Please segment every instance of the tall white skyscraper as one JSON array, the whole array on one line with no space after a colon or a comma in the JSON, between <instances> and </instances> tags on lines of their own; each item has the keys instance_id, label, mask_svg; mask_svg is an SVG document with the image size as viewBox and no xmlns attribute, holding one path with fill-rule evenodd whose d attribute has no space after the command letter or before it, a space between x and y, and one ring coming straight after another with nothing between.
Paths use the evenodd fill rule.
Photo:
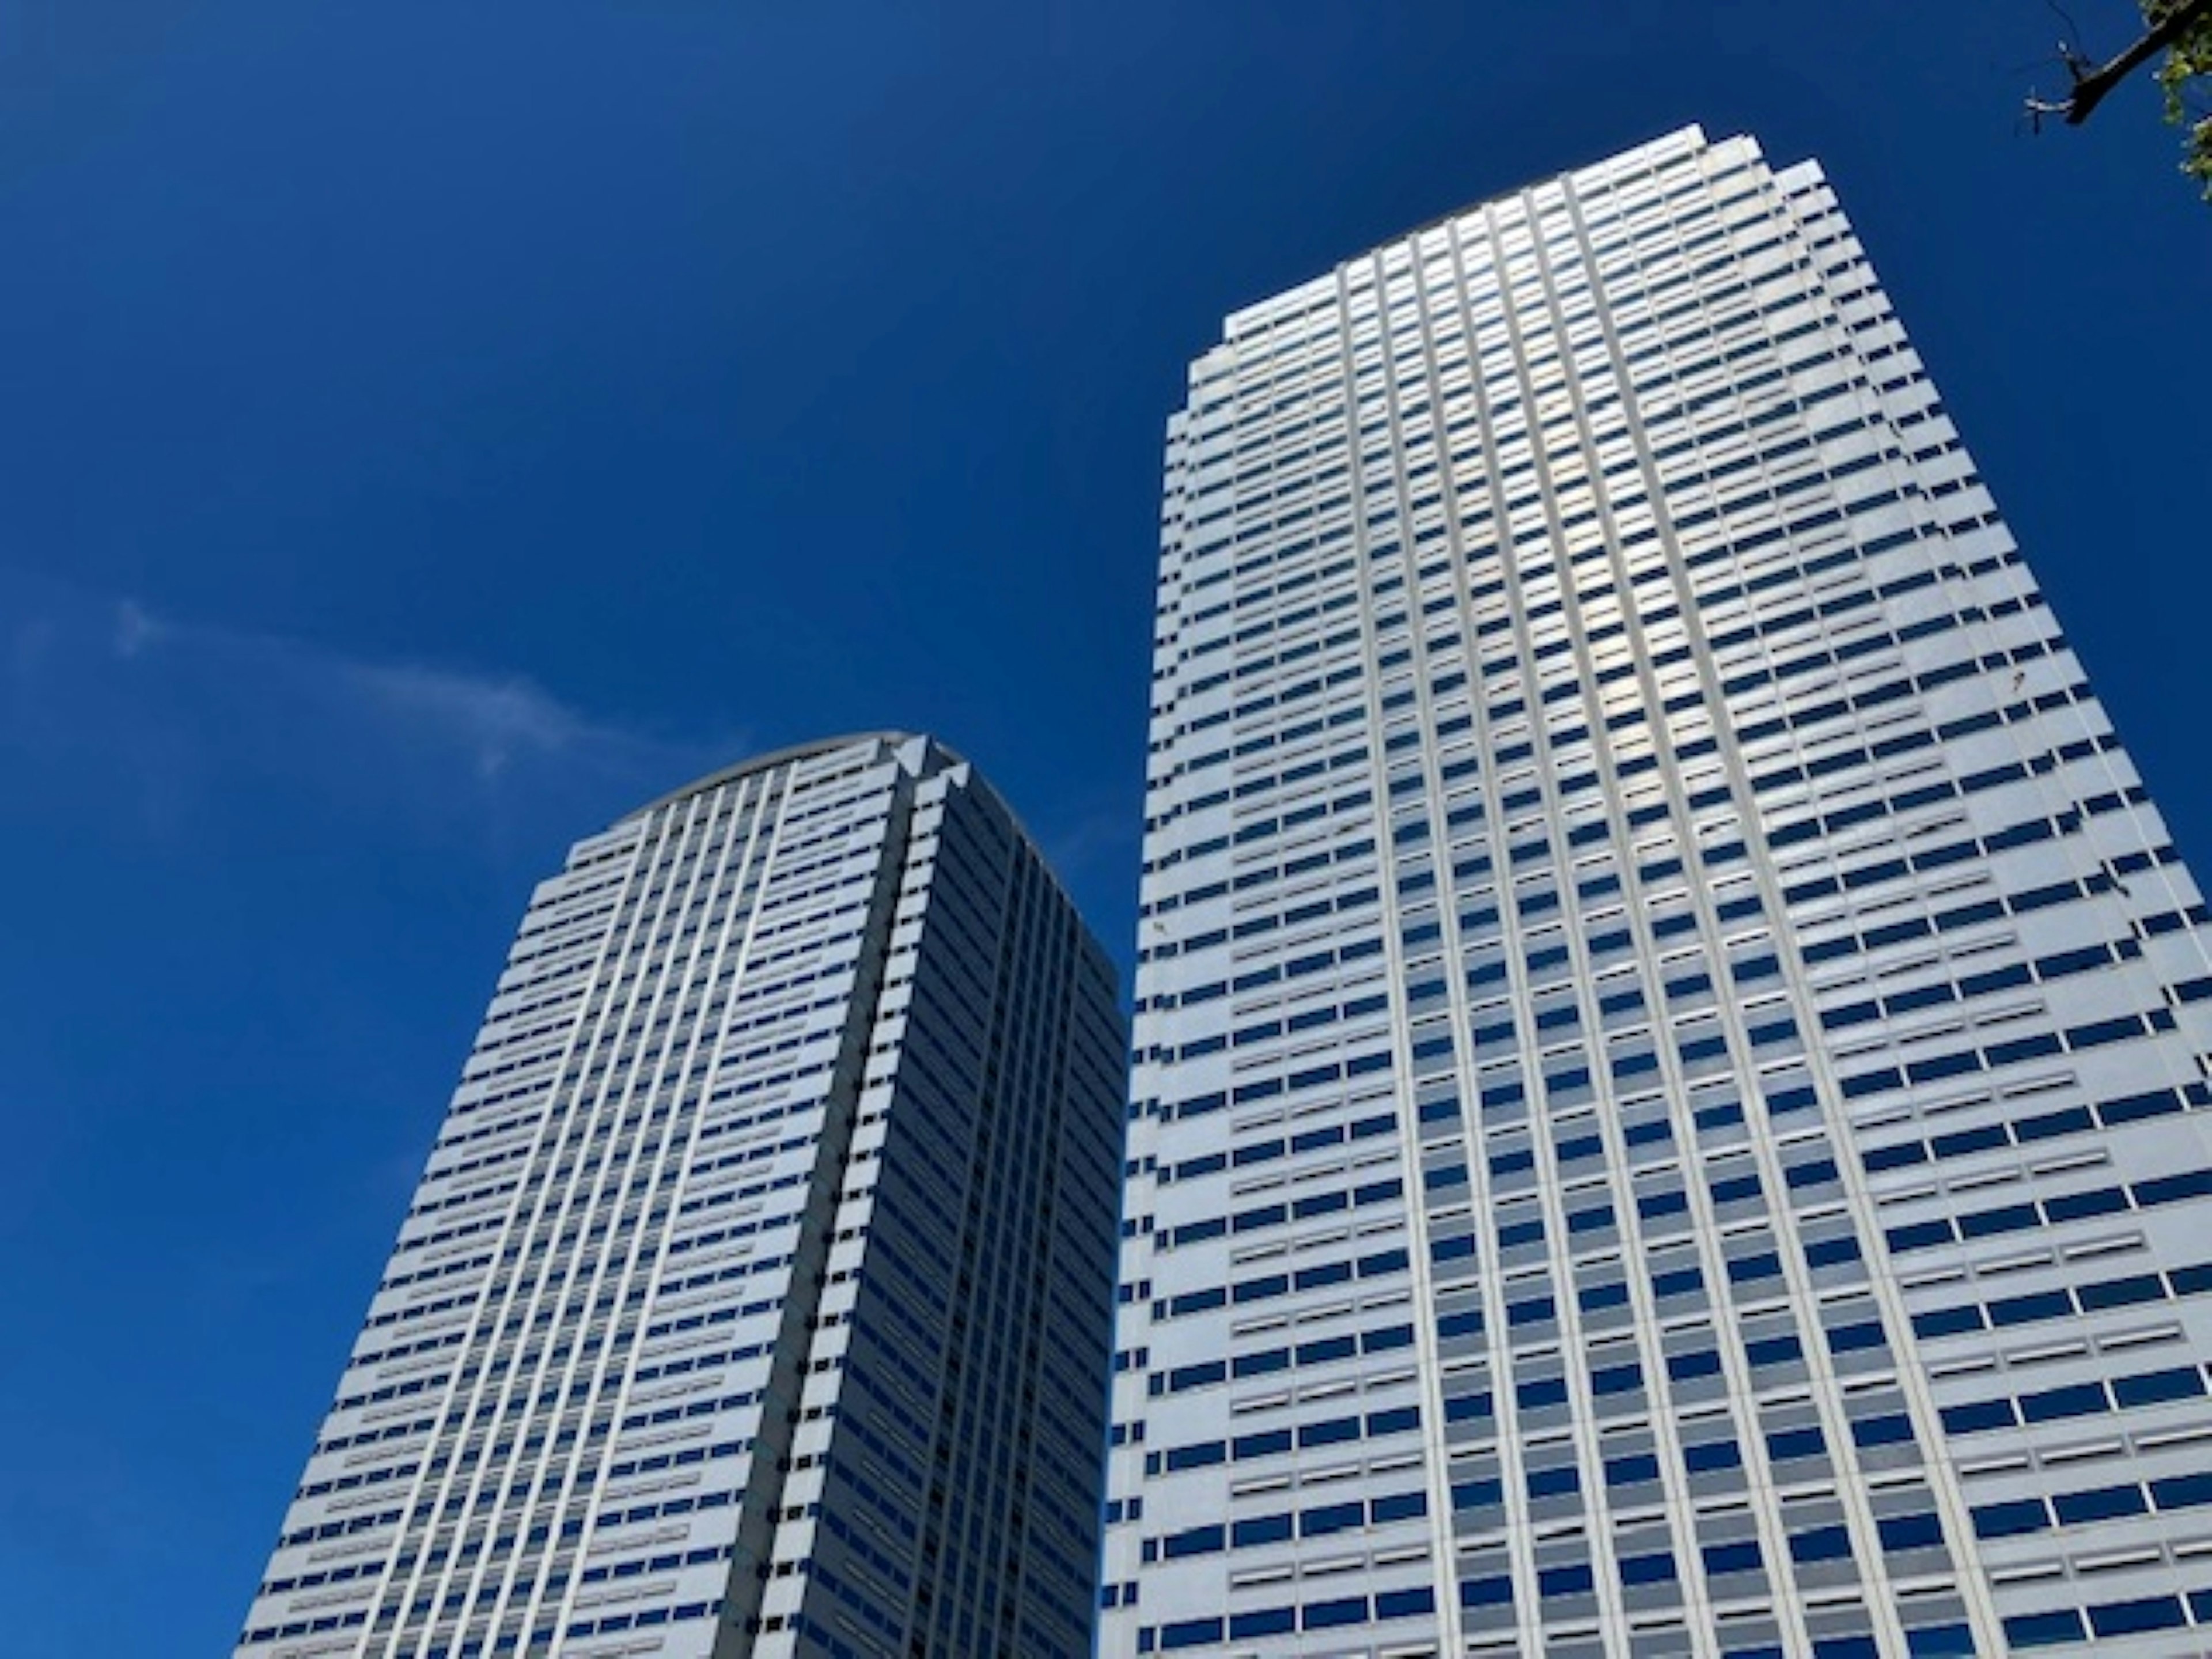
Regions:
<instances>
[{"instance_id":1,"label":"tall white skyscraper","mask_svg":"<svg viewBox=\"0 0 2212 1659\"><path fill-rule=\"evenodd\" d=\"M2084 1646L2126 1656L2212 1651L2212 1134L2207 913L1815 165L1771 171L1752 143L1685 132L1437 222L1230 319L1168 430L1133 1085L1103 1576L1104 1653L1887 1659Z\"/></svg>"},{"instance_id":2,"label":"tall white skyscraper","mask_svg":"<svg viewBox=\"0 0 2212 1659\"><path fill-rule=\"evenodd\" d=\"M1086 1656L1091 1645L1126 1052L1114 971L1011 815L967 764L926 738L881 733L788 750L701 781L581 842L533 900L246 1620L240 1659L953 1655Z\"/></svg>"}]
</instances>

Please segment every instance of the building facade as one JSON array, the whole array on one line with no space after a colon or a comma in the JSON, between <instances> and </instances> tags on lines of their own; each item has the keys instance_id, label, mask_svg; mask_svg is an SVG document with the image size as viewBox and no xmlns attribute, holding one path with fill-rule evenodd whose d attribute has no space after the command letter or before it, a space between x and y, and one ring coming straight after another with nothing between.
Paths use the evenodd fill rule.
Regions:
<instances>
[{"instance_id":1,"label":"building facade","mask_svg":"<svg viewBox=\"0 0 2212 1659\"><path fill-rule=\"evenodd\" d=\"M1815 165L1771 170L1747 139L1711 143L1693 130L1448 218L1231 318L1169 426L1104 1582L1104 1653L1843 1659L2076 1649L2129 1656L2212 1651L2212 1027L2206 910Z\"/></svg>"},{"instance_id":2,"label":"building facade","mask_svg":"<svg viewBox=\"0 0 2212 1659\"><path fill-rule=\"evenodd\" d=\"M1126 1063L1115 972L1010 813L967 764L929 740L894 732L792 750L704 780L584 841L534 896L246 1624L240 1659L475 1659L478 1656L1085 1655L1090 1652Z\"/></svg>"}]
</instances>

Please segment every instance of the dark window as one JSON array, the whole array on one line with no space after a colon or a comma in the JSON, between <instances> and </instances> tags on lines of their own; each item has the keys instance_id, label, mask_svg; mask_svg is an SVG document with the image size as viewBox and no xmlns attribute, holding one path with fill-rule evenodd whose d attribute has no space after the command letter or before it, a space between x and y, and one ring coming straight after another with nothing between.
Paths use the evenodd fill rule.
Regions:
<instances>
[{"instance_id":1,"label":"dark window","mask_svg":"<svg viewBox=\"0 0 2212 1659\"><path fill-rule=\"evenodd\" d=\"M1789 1542L1792 1558L1802 1564L1849 1558L1851 1552L1848 1530L1841 1526L1830 1526L1791 1534Z\"/></svg>"},{"instance_id":2,"label":"dark window","mask_svg":"<svg viewBox=\"0 0 2212 1659\"><path fill-rule=\"evenodd\" d=\"M2113 1384L2113 1393L2122 1407L2134 1407L2198 1396L2204 1393L2202 1373L2192 1366L2116 1379Z\"/></svg>"},{"instance_id":3,"label":"dark window","mask_svg":"<svg viewBox=\"0 0 2212 1659\"><path fill-rule=\"evenodd\" d=\"M2187 1621L2181 1601L2175 1596L2161 1596L2093 1607L2087 1612L2093 1633L2100 1638L2180 1627Z\"/></svg>"},{"instance_id":4,"label":"dark window","mask_svg":"<svg viewBox=\"0 0 2212 1659\"><path fill-rule=\"evenodd\" d=\"M1511 1604L1513 1598L1511 1580L1509 1577L1499 1576L1462 1581L1459 1586L1459 1600L1463 1607L1476 1607Z\"/></svg>"},{"instance_id":5,"label":"dark window","mask_svg":"<svg viewBox=\"0 0 2212 1659\"><path fill-rule=\"evenodd\" d=\"M2081 1641L2084 1632L2081 1613L2069 1608L2006 1618L2002 1626L2007 1643L2014 1647L2028 1648L2061 1644Z\"/></svg>"},{"instance_id":6,"label":"dark window","mask_svg":"<svg viewBox=\"0 0 2212 1659\"><path fill-rule=\"evenodd\" d=\"M1545 1569L1538 1572L1540 1595L1547 1597L1589 1593L1594 1588L1594 1575L1591 1568L1584 1563Z\"/></svg>"},{"instance_id":7,"label":"dark window","mask_svg":"<svg viewBox=\"0 0 2212 1659\"><path fill-rule=\"evenodd\" d=\"M1759 1570L1763 1565L1762 1553L1756 1541L1747 1540L1705 1547L1701 1553L1707 1574L1715 1575Z\"/></svg>"},{"instance_id":8,"label":"dark window","mask_svg":"<svg viewBox=\"0 0 2212 1659\"><path fill-rule=\"evenodd\" d=\"M1308 1630L1340 1627L1365 1622L1369 1613L1369 1605L1364 1596L1356 1596L1307 1605L1304 1612L1304 1627Z\"/></svg>"},{"instance_id":9,"label":"dark window","mask_svg":"<svg viewBox=\"0 0 2212 1659\"><path fill-rule=\"evenodd\" d=\"M1675 1581L1679 1576L1672 1553L1661 1552L1621 1558L1620 1564L1620 1577L1624 1583L1632 1585Z\"/></svg>"},{"instance_id":10,"label":"dark window","mask_svg":"<svg viewBox=\"0 0 2212 1659\"><path fill-rule=\"evenodd\" d=\"M1578 1470L1571 1465L1556 1468L1531 1470L1528 1474L1528 1483L1530 1497L1536 1498L1566 1495L1579 1492L1581 1486Z\"/></svg>"},{"instance_id":11,"label":"dark window","mask_svg":"<svg viewBox=\"0 0 2212 1659\"><path fill-rule=\"evenodd\" d=\"M1978 1538L1998 1538L2026 1534L2043 1530L2049 1523L2042 1499L2022 1499L1978 1506L1972 1511L1974 1528Z\"/></svg>"},{"instance_id":12,"label":"dark window","mask_svg":"<svg viewBox=\"0 0 2212 1659\"><path fill-rule=\"evenodd\" d=\"M1881 1519L1877 1522L1878 1536L1885 1551L1924 1548L1942 1545L1942 1539L1940 1523L1933 1513L1924 1513Z\"/></svg>"},{"instance_id":13,"label":"dark window","mask_svg":"<svg viewBox=\"0 0 2212 1659\"><path fill-rule=\"evenodd\" d=\"M2148 1505L2141 1486L2128 1485L2058 1494L2051 1500L2060 1523L2074 1525L2147 1513Z\"/></svg>"}]
</instances>

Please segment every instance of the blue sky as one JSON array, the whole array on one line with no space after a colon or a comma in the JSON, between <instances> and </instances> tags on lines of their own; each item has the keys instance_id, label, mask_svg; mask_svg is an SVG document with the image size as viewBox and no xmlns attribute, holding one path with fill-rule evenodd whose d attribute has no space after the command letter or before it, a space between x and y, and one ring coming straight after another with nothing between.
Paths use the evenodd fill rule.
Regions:
<instances>
[{"instance_id":1,"label":"blue sky","mask_svg":"<svg viewBox=\"0 0 2212 1659\"><path fill-rule=\"evenodd\" d=\"M986 768L1125 959L1132 927L1161 423L1224 313L1449 209L1692 121L1825 161L1956 417L2189 854L2212 855L2203 514L2212 218L2181 180L2147 87L2113 100L2087 131L2026 137L2014 116L2059 26L2042 0L1243 3L761 6L743 1L0 0L0 866L10 873L0 942L0 1655L214 1653L232 1638L529 887L573 839L689 776L756 749L880 724L933 730ZM2118 45L2136 14L2127 0L2076 0L2091 47Z\"/></svg>"}]
</instances>

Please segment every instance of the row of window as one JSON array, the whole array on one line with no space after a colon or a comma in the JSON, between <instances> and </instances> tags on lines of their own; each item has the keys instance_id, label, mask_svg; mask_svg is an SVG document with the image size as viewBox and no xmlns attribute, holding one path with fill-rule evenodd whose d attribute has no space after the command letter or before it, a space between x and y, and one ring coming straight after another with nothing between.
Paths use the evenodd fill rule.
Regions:
<instances>
[{"instance_id":1,"label":"row of window","mask_svg":"<svg viewBox=\"0 0 2212 1659\"><path fill-rule=\"evenodd\" d=\"M1305 1603L1302 1606L1280 1606L1140 1629L1137 1638L1139 1654L1176 1651L1219 1644L1224 1640L1241 1641L1307 1631L1352 1630L1374 1623L1433 1613L1434 1594L1427 1585Z\"/></svg>"},{"instance_id":2,"label":"row of window","mask_svg":"<svg viewBox=\"0 0 2212 1659\"><path fill-rule=\"evenodd\" d=\"M1870 954L1893 945L1929 938L2115 891L2120 887L2118 878L2100 870L2086 877L1954 906L1926 917L1914 916L1856 932L1845 930L1826 938L1802 941L1799 950L1809 966L1856 954ZM1917 793L1931 800L1949 796L1951 787L1938 783Z\"/></svg>"},{"instance_id":3,"label":"row of window","mask_svg":"<svg viewBox=\"0 0 2212 1659\"><path fill-rule=\"evenodd\" d=\"M1850 862L1887 849L1864 846L1838 859L1843 872L1792 882L1783 892L1784 903L1794 906L1875 886L1912 874L1936 876L1952 866L1993 859L2005 851L2071 836L2100 811L2087 802L2057 815L2033 817L1984 835L1971 835L1907 854L1899 854L1874 862ZM1967 775L1956 781L1960 797L2021 780L2027 767L2050 769L2045 756L2039 755L2014 764ZM1948 724L1940 730L1955 737L1970 729L2002 723L2008 711L1994 712ZM2101 811L2111 811L2125 804L2116 794L2105 798ZM1918 747L1922 733L1892 741Z\"/></svg>"},{"instance_id":4,"label":"row of window","mask_svg":"<svg viewBox=\"0 0 2212 1659\"><path fill-rule=\"evenodd\" d=\"M2040 593L2026 598L1935 616L1889 630L1875 630L1839 645L1825 646L1785 662L1745 669L1722 680L1722 696L1730 698L1811 672L1839 670L1856 659L1976 623L1985 623L2043 606ZM1787 526L1784 534L1808 537L1823 529L1847 522L1850 517L1899 504L1906 498L1900 491L1888 491L1808 515ZM2002 521L1993 513L1940 526L1943 532L1954 537ZM1708 561L1732 550L1725 545L1685 559L1687 565Z\"/></svg>"},{"instance_id":5,"label":"row of window","mask_svg":"<svg viewBox=\"0 0 2212 1659\"><path fill-rule=\"evenodd\" d=\"M1428 1586L1306 1604L1304 1607L1281 1607L1143 1627L1138 1633L1139 1653L1171 1652L1297 1632L1340 1628L1434 1613L1434 1595ZM1976 1651L1970 1628L1960 1622L1913 1628L1906 1633L1910 1659L1964 1659ZM1510 1578L1462 1579L1458 1596L1462 1608L1494 1610L1512 1602ZM1871 1636L1854 1635L1814 1640L1810 1659L1877 1659L1882 1650ZM1540 1574L1540 1593L1546 1595L1585 1595L1592 1587L1588 1568L1560 1567ZM1725 1659L1783 1659L1784 1649L1765 1646L1724 1649ZM2120 1633L2123 1630L2167 1628L2163 1625L2123 1626L2114 1621L2098 1633Z\"/></svg>"},{"instance_id":6,"label":"row of window","mask_svg":"<svg viewBox=\"0 0 2212 1659\"><path fill-rule=\"evenodd\" d=\"M1232 1376L1238 1378L1275 1374L1296 1367L1317 1365L1360 1356L1369 1357L1410 1349L1414 1344L1414 1329L1411 1324L1400 1324L1335 1335L1237 1355L1233 1361L1206 1361L1152 1373L1148 1381L1148 1391L1155 1396L1183 1392L1224 1382Z\"/></svg>"},{"instance_id":7,"label":"row of window","mask_svg":"<svg viewBox=\"0 0 2212 1659\"><path fill-rule=\"evenodd\" d=\"M1768 1461L1776 1465L1826 1458L1829 1451L1824 1432L1813 1424L1780 1424L1763 1437ZM1686 1441L1682 1449L1684 1468L1692 1474L1718 1474L1743 1468L1742 1450L1725 1422L1717 1435ZM1514 1384L1514 1407L1522 1416L1568 1405L1567 1379L1562 1375L1526 1377ZM1499 1402L1494 1390L1480 1388L1447 1395L1443 1403L1447 1423L1494 1424ZM1853 1422L1853 1441L1862 1447L1902 1444L1913 1438L1909 1420L1899 1413L1881 1413ZM1690 1356L1704 1364L1708 1356ZM1480 1490L1470 1488L1470 1502ZM1718 1370L1717 1357L1709 1361Z\"/></svg>"},{"instance_id":8,"label":"row of window","mask_svg":"<svg viewBox=\"0 0 2212 1659\"><path fill-rule=\"evenodd\" d=\"M2138 958L2143 954L2140 942L2130 936L2115 941L2080 947L1962 976L1958 981L1942 981L1826 1010L1820 1015L1823 1030L1834 1030L1883 1019L1893 1020L1929 1008L1944 1006L2037 983L2049 983ZM2057 820L2033 820L2002 837L2008 846L2040 836L2027 832L2064 833L2079 827L2080 813L2069 812ZM1893 1164L1920 1161L1916 1156L1897 1157L1907 1148L1882 1149ZM1935 1149L1934 1157L1950 1155Z\"/></svg>"},{"instance_id":9,"label":"row of window","mask_svg":"<svg viewBox=\"0 0 2212 1659\"><path fill-rule=\"evenodd\" d=\"M1240 1518L1231 1523L1209 1522L1142 1542L1141 1559L1148 1563L1288 1542L1294 1539L1308 1540L1425 1516L1428 1512L1425 1493L1418 1489L1364 1499L1340 1500L1292 1511L1288 1510Z\"/></svg>"},{"instance_id":10,"label":"row of window","mask_svg":"<svg viewBox=\"0 0 2212 1659\"><path fill-rule=\"evenodd\" d=\"M1154 1320L1176 1318L1231 1305L1243 1306L1352 1282L1355 1278L1394 1277L1406 1271L1408 1262L1407 1252L1401 1248L1367 1255L1356 1260L1321 1263L1298 1271L1265 1273L1237 1281L1228 1285L1213 1285L1152 1303L1152 1312Z\"/></svg>"},{"instance_id":11,"label":"row of window","mask_svg":"<svg viewBox=\"0 0 2212 1659\"><path fill-rule=\"evenodd\" d=\"M588 1637L659 1627L673 1623L687 1623L719 1618L723 1604L718 1601L647 1607L635 1612L609 1614L598 1619L576 1619L557 1631L550 1626L532 1633L533 1638L578 1640Z\"/></svg>"},{"instance_id":12,"label":"row of window","mask_svg":"<svg viewBox=\"0 0 2212 1659\"><path fill-rule=\"evenodd\" d=\"M1227 1438L1188 1443L1146 1455L1146 1473L1152 1475L1279 1455L1295 1449L1313 1449L1333 1445L1362 1443L1419 1430L1421 1418L1418 1408L1409 1406L1309 1421L1295 1426L1258 1431Z\"/></svg>"},{"instance_id":13,"label":"row of window","mask_svg":"<svg viewBox=\"0 0 2212 1659\"><path fill-rule=\"evenodd\" d=\"M2208 1392L2203 1367L2194 1364L2057 1387L2008 1397L1978 1400L1942 1408L1941 1417L1946 1434L1964 1435L2204 1397ZM2179 1497L2171 1502L2162 1498L2161 1507L2185 1507ZM2190 1505L2212 1500L2201 1496L2185 1500ZM2207 1475L2203 1491L2212 1493L2212 1475Z\"/></svg>"},{"instance_id":14,"label":"row of window","mask_svg":"<svg viewBox=\"0 0 2212 1659\"><path fill-rule=\"evenodd\" d=\"M1371 810L1372 801L1364 787L1274 816L1246 821L1232 836L1218 836L1191 844L1184 849L1184 856L1195 860L1228 850L1232 845L1243 848L1255 848L1338 813L1355 816L1363 822ZM1223 932L1183 942L1182 951L1198 951L1226 942L1231 934ZM1164 818L1155 818L1147 824L1148 832L1185 811L1178 805ZM1268 926L1253 932L1271 931L1275 924L1270 918ZM1176 954L1173 949L1158 954Z\"/></svg>"},{"instance_id":15,"label":"row of window","mask_svg":"<svg viewBox=\"0 0 2212 1659\"><path fill-rule=\"evenodd\" d=\"M1450 1491L1460 1534L1505 1527L1504 1481L1494 1474L1455 1478ZM1743 1470L1741 1445L1734 1438L1705 1436L1689 1441L1683 1448L1684 1471L1693 1476L1726 1476ZM1603 1484L1607 1492L1629 1492L1660 1482L1662 1468L1656 1452L1645 1451L1605 1457L1601 1463ZM1862 1449L1910 1445L1915 1440L1909 1419L1901 1413L1883 1412L1851 1419L1852 1443ZM1582 1470L1571 1464L1530 1469L1526 1489L1531 1503L1575 1498L1584 1490ZM1827 1447L1818 1429L1779 1426L1766 1437L1769 1453L1779 1463L1824 1457ZM1709 1573L1749 1570L1761 1565L1755 1550L1742 1543L1732 1543L1706 1551L1705 1568ZM1640 1495L1615 1502L1646 1503L1651 1495Z\"/></svg>"},{"instance_id":16,"label":"row of window","mask_svg":"<svg viewBox=\"0 0 2212 1659\"><path fill-rule=\"evenodd\" d=\"M1928 1310L1912 1317L1915 1335L1925 1340L1990 1328L2003 1328L2212 1291L2212 1263L2197 1263L2168 1271L2079 1283L2069 1287L1993 1299L1986 1304L1967 1304Z\"/></svg>"},{"instance_id":17,"label":"row of window","mask_svg":"<svg viewBox=\"0 0 2212 1659\"><path fill-rule=\"evenodd\" d=\"M1247 447L1266 450L1268 458L1247 472L1219 477L1182 496L1180 503L1193 530L1214 522L1233 510L1249 514L1271 496L1278 502L1291 498L1300 488L1317 485L1351 470L1346 432L1342 427L1328 435L1334 442L1292 449L1264 440ZM1671 378L1683 380L1711 363L1771 354L1821 329L1818 321L1800 322L1771 332L1756 328L1760 311L1748 307L1721 325L1748 331L1749 337L1730 348L1697 341L1697 349L1708 353L1708 362L1678 368ZM1816 441L1827 446L1842 433L1873 425L1862 418L1809 438L1801 436L1765 453L1746 456L1705 472L1662 477L1672 500L1694 499L1699 486L1799 452L1810 452ZM1390 448L1363 452L1362 461L1370 467L1399 458L1407 461L1407 488L1412 488L1438 468L1437 459L1414 465L1434 435L1411 399L1400 411L1400 441ZM1519 430L1507 431L1513 398L1510 393L1493 402L1492 436L1501 462L1510 459L1517 443L1522 458L1504 468L1504 488L1533 466ZM1483 454L1483 445L1470 434L1478 419L1473 413L1449 424L1452 434L1464 434L1449 451L1456 483L1480 489L1488 482L1467 466ZM1579 377L1598 394L1589 398L1589 410L1619 404L1610 363L1595 363ZM1838 477L1876 463L1880 456L1837 462L1826 471L1814 471L1789 487L1796 489ZM1802 296L1788 293L1763 307L1766 314L1803 309ZM1300 423L1309 429L1344 412L1342 404L1334 403L1325 412ZM1204 511L1209 496L1234 489L1238 492L1232 504ZM1564 450L1553 450L1554 462L1580 456L1580 447L1571 442ZM1334 377L1313 389L1332 398L1340 387ZM1598 433L1599 443L1626 437L1624 428ZM1683 515L1686 527L1714 515L1710 511ZM1745 503L1740 499L1721 501L1718 512L1735 511ZM1795 360L1789 368L1797 371L1816 358ZM1447 358L1443 366L1447 380L1454 364ZM1682 336L1674 343L1678 349L1694 337ZM1632 478L1634 467L1619 469ZM1370 471L1370 483L1384 483ZM1363 392L1371 377L1361 377ZM1305 471L1291 474L1303 462Z\"/></svg>"},{"instance_id":18,"label":"row of window","mask_svg":"<svg viewBox=\"0 0 2212 1659\"><path fill-rule=\"evenodd\" d=\"M1978 1125L1971 1128L1869 1148L1863 1156L1864 1167L1873 1174L2008 1147L2027 1147L2049 1139L2212 1107L2212 1085L2199 1080L2178 1088L2156 1090L2004 1121ZM1954 988L1942 983L1930 988L1930 1001L1954 993ZM2140 954L2133 940L2124 940L2118 948L2124 956ZM1970 976L1962 988L1968 995L1976 980L1996 978L1996 975ZM2008 977L2013 970L1997 970Z\"/></svg>"},{"instance_id":19,"label":"row of window","mask_svg":"<svg viewBox=\"0 0 2212 1659\"><path fill-rule=\"evenodd\" d=\"M1404 1199L1403 1181L1389 1178L1307 1195L1296 1200L1272 1202L1229 1214L1207 1217L1162 1231L1156 1236L1158 1249L1171 1249L1311 1218L1396 1202Z\"/></svg>"},{"instance_id":20,"label":"row of window","mask_svg":"<svg viewBox=\"0 0 2212 1659\"><path fill-rule=\"evenodd\" d=\"M2212 1195L2212 1168L2104 1188L1903 1224L1888 1230L1885 1237L1892 1254L1903 1254L1941 1245L2058 1225L2072 1220L2157 1207Z\"/></svg>"},{"instance_id":21,"label":"row of window","mask_svg":"<svg viewBox=\"0 0 2212 1659\"><path fill-rule=\"evenodd\" d=\"M2046 1498L2013 1498L1999 1504L1973 1505L1974 1537L2016 1537L2048 1530L2052 1526L2085 1526L2157 1513L2162 1516L2179 1509L2201 1509L2212 1504L2212 1470L2190 1475L2168 1475L2165 1478L2052 1493Z\"/></svg>"},{"instance_id":22,"label":"row of window","mask_svg":"<svg viewBox=\"0 0 2212 1659\"><path fill-rule=\"evenodd\" d=\"M1986 1045L1940 1054L1893 1066L1847 1076L1841 1080L1844 1097L1850 1101L1911 1085L1922 1085L2058 1054L2075 1054L2175 1030L2178 1023L2171 1008L2161 1005L2145 1013L2118 1016L2055 1031L2042 1031Z\"/></svg>"},{"instance_id":23,"label":"row of window","mask_svg":"<svg viewBox=\"0 0 2212 1659\"><path fill-rule=\"evenodd\" d=\"M1323 1123L1291 1136L1244 1140L1231 1151L1213 1152L1176 1164L1157 1173L1162 1185L1210 1176L1231 1168L1240 1170L1335 1146L1389 1135L1396 1131L1398 1121L1394 1112L1358 1118L1348 1123ZM1182 1116L1200 1115L1195 1102L1185 1103L1176 1115Z\"/></svg>"},{"instance_id":24,"label":"row of window","mask_svg":"<svg viewBox=\"0 0 2212 1659\"><path fill-rule=\"evenodd\" d=\"M342 1613L328 1613L312 1619L251 1628L243 1632L240 1639L240 1646L254 1646L360 1627L367 1623L368 1613L365 1608Z\"/></svg>"},{"instance_id":25,"label":"row of window","mask_svg":"<svg viewBox=\"0 0 2212 1659\"><path fill-rule=\"evenodd\" d=\"M1142 1101L1133 1110L1133 1115L1156 1115L1164 1121L1202 1116L1234 1106L1251 1105L1282 1096L1389 1073L1393 1061L1387 1048L1340 1060L1324 1060L1284 1075L1256 1078L1226 1091L1211 1091L1180 1102ZM1380 939L1369 939L1347 944L1329 953L1339 963L1381 955L1384 946Z\"/></svg>"},{"instance_id":26,"label":"row of window","mask_svg":"<svg viewBox=\"0 0 2212 1659\"><path fill-rule=\"evenodd\" d=\"M2029 1649L2185 1628L2193 1621L2200 1626L2212 1625L2212 1589L2190 1592L2186 1597L2167 1595L2093 1605L2086 1608L2063 1608L2008 1617L2002 1621L2006 1640L2014 1648Z\"/></svg>"}]
</instances>

